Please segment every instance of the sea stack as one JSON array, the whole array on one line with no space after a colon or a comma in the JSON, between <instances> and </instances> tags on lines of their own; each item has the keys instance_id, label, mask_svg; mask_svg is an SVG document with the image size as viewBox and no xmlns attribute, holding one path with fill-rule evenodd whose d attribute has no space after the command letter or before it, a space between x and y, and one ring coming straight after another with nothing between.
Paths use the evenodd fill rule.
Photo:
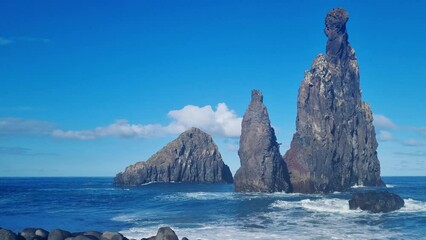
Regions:
<instances>
[{"instance_id":1,"label":"sea stack","mask_svg":"<svg viewBox=\"0 0 426 240\"><path fill-rule=\"evenodd\" d=\"M139 185L152 182L181 182L204 183L233 183L233 178L229 168L223 161L218 149L211 136L197 128L192 128L182 133L177 139L168 144L146 161L139 162L126 168L125 171L117 174L114 180L115 185Z\"/></svg>"},{"instance_id":2,"label":"sea stack","mask_svg":"<svg viewBox=\"0 0 426 240\"><path fill-rule=\"evenodd\" d=\"M240 146L238 152L240 158L241 166L238 170L235 175L234 183L235 191L240 192L282 192L280 191L291 192L291 187L287 167L279 151L279 145L277 142L274 130L271 126L268 112L266 107L263 103L263 96L261 92L253 89L250 103L247 110L244 115L242 122L242 130L240 138Z\"/></svg>"},{"instance_id":3,"label":"sea stack","mask_svg":"<svg viewBox=\"0 0 426 240\"><path fill-rule=\"evenodd\" d=\"M325 21L325 33L328 38L325 55L320 54L314 61L310 70L306 73L299 90L297 106L296 132L293 137L290 148L284 157L289 169L294 192L309 193L326 193L345 190L354 185L375 186L384 186L380 176L380 165L376 150L378 146L376 139L371 108L368 103L362 102L359 78L359 69L354 49L349 44L346 26L349 16L344 9L339 8L330 11L327 15Z\"/></svg>"}]
</instances>

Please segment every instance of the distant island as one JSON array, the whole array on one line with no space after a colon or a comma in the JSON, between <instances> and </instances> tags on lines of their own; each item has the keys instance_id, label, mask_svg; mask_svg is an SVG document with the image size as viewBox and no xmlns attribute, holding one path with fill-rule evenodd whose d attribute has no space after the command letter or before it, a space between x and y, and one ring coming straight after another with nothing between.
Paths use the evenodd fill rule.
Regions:
<instances>
[{"instance_id":1,"label":"distant island","mask_svg":"<svg viewBox=\"0 0 426 240\"><path fill-rule=\"evenodd\" d=\"M233 183L233 179L232 174L229 168L223 161L218 149L211 136L197 128L191 128L183 133L176 139L155 154L146 161L142 161L127 167L124 172L118 173L114 180L114 185L139 185L154 182L179 182L202 183Z\"/></svg>"}]
</instances>

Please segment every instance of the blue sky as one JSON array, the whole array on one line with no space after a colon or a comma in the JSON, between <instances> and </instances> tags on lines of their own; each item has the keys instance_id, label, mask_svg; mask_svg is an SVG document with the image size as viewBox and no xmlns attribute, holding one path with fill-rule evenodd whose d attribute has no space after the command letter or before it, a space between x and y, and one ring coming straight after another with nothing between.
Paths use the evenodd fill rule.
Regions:
<instances>
[{"instance_id":1,"label":"blue sky","mask_svg":"<svg viewBox=\"0 0 426 240\"><path fill-rule=\"evenodd\" d=\"M426 175L426 115L424 96L426 88L426 1L236 1L232 0L202 1L159 0L145 1L37 1L6 0L0 2L0 82L0 176L113 176L130 164L146 159L175 137L185 128L195 125L212 134L226 162L234 173L239 166L239 160L237 155L239 122L249 102L251 89L257 88L262 91L283 154L288 149L295 127L297 90L304 74L318 54L325 52L324 18L329 9L343 6L350 14L348 25L349 40L359 60L363 100L369 102L375 115L376 132L379 139L379 155L383 175Z\"/></svg>"}]
</instances>

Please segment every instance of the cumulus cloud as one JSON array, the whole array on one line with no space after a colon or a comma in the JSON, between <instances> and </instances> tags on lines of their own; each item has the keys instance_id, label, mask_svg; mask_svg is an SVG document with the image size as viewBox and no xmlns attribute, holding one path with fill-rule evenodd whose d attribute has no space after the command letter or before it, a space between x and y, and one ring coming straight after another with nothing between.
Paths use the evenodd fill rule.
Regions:
<instances>
[{"instance_id":1,"label":"cumulus cloud","mask_svg":"<svg viewBox=\"0 0 426 240\"><path fill-rule=\"evenodd\" d=\"M188 105L179 110L174 110L169 112L168 115L173 121L169 125L165 127L167 132L174 133L179 133L191 127L196 127L216 136L227 137L239 137L241 132L241 124L242 118L237 116L236 112L229 109L225 103L219 103L214 111L210 105L202 107Z\"/></svg>"},{"instance_id":2,"label":"cumulus cloud","mask_svg":"<svg viewBox=\"0 0 426 240\"><path fill-rule=\"evenodd\" d=\"M380 130L378 136L378 140L381 141L387 141L394 140L394 138L393 134L388 131Z\"/></svg>"},{"instance_id":3,"label":"cumulus cloud","mask_svg":"<svg viewBox=\"0 0 426 240\"><path fill-rule=\"evenodd\" d=\"M43 135L50 134L54 128L54 124L49 122L29 119L19 118L15 118L9 117L11 118L0 118L0 136L15 135Z\"/></svg>"},{"instance_id":4,"label":"cumulus cloud","mask_svg":"<svg viewBox=\"0 0 426 240\"><path fill-rule=\"evenodd\" d=\"M225 103L219 103L215 110L209 105L202 107L192 105L188 105L178 110L172 110L167 114L172 121L168 125L152 124L142 125L144 124L131 124L126 120L119 120L114 123L104 127L99 127L89 130L63 130L57 129L52 132L52 136L56 138L84 140L90 140L105 137L113 136L133 138L159 137L168 134L178 134L192 127L197 127L210 134L221 137L239 137L241 130L241 124L242 118L237 116L236 112L229 109Z\"/></svg>"},{"instance_id":5,"label":"cumulus cloud","mask_svg":"<svg viewBox=\"0 0 426 240\"><path fill-rule=\"evenodd\" d=\"M373 114L374 124L377 128L382 129L397 129L397 125L390 119L383 115L379 114Z\"/></svg>"}]
</instances>

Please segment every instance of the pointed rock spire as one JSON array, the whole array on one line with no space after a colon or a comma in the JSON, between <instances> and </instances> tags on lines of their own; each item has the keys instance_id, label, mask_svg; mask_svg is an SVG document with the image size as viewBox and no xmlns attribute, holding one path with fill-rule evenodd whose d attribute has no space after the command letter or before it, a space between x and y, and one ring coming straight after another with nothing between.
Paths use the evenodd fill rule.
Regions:
<instances>
[{"instance_id":1,"label":"pointed rock spire","mask_svg":"<svg viewBox=\"0 0 426 240\"><path fill-rule=\"evenodd\" d=\"M359 80L359 70L355 52L349 44L346 26L349 14L343 9L339 8L331 11L327 14L325 22L325 33L328 38L325 56L320 55L314 60L311 69L307 71L299 89L297 112L296 129L291 145L284 158L288 165L294 192L313 193L324 193L345 190L354 185L379 186L384 185L380 177L380 166L376 150L378 146L375 135L371 110L368 104L361 101L361 94Z\"/></svg>"},{"instance_id":2,"label":"pointed rock spire","mask_svg":"<svg viewBox=\"0 0 426 240\"><path fill-rule=\"evenodd\" d=\"M291 191L291 186L289 182L289 178L287 168L279 151L279 145L277 142L274 130L271 126L269 116L266 107L263 103L263 94L258 90L253 90L250 103L247 110L244 115L242 123L242 133L240 139L240 147L238 153L240 158L241 166L236 173L234 181L235 191L240 192L264 192Z\"/></svg>"}]
</instances>

